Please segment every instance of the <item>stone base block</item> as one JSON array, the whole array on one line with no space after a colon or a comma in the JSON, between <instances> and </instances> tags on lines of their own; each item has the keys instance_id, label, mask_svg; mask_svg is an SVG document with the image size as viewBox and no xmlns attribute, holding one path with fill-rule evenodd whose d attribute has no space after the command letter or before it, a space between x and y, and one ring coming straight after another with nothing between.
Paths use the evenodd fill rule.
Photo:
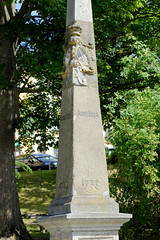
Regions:
<instances>
[{"instance_id":1,"label":"stone base block","mask_svg":"<svg viewBox=\"0 0 160 240\"><path fill-rule=\"evenodd\" d=\"M59 215L72 213L74 215L78 213L85 214L91 213L94 214L100 213L98 214L109 213L113 214L114 212L119 213L119 206L114 200L114 199L107 196L106 197L98 196L88 196L82 197L78 196L74 197L76 196L72 197L59 199L54 200L50 205L48 208L48 214L51 215Z\"/></svg>"},{"instance_id":2,"label":"stone base block","mask_svg":"<svg viewBox=\"0 0 160 240\"><path fill-rule=\"evenodd\" d=\"M129 221L132 216L133 215L127 214L117 213L119 214L88 214L84 215L78 214L77 215L69 214L57 215L53 216L41 217L37 219L38 223L47 229L50 233L50 240L101 240L117 240L119 239L118 235L118 231L123 224L128 221Z\"/></svg>"}]
</instances>

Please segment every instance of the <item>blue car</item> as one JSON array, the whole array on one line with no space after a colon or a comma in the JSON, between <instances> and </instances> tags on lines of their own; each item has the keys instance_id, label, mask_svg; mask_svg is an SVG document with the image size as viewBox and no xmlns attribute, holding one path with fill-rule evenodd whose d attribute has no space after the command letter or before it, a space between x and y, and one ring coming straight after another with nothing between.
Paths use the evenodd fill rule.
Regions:
<instances>
[{"instance_id":1,"label":"blue car","mask_svg":"<svg viewBox=\"0 0 160 240\"><path fill-rule=\"evenodd\" d=\"M56 169L57 167L57 158L47 154L32 154L30 155L29 155L23 158L19 158L15 161L19 162L24 163L30 167L33 171L40 170L47 170ZM15 168L19 171L21 171L24 169L20 166Z\"/></svg>"}]
</instances>

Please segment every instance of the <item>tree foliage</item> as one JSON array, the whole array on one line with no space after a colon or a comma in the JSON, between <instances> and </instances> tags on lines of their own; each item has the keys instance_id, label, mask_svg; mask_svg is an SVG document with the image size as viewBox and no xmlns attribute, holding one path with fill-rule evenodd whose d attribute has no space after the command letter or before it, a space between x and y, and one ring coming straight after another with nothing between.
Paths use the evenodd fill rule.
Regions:
<instances>
[{"instance_id":1,"label":"tree foliage","mask_svg":"<svg viewBox=\"0 0 160 240\"><path fill-rule=\"evenodd\" d=\"M142 90L146 87L149 86L153 88L156 82L159 83L160 75L160 63L159 59L160 55L159 46L160 35L158 30L160 22L160 3L157 1L136 0L132 1L126 0L122 1L118 0L118 1L113 0L105 1L93 0L95 31L97 52L100 94L103 119L107 120L108 117L106 105L110 103L110 98L117 92L130 89L136 89ZM108 123L112 121L112 119L108 119Z\"/></svg>"},{"instance_id":2,"label":"tree foliage","mask_svg":"<svg viewBox=\"0 0 160 240\"><path fill-rule=\"evenodd\" d=\"M111 191L114 196L116 196L117 200L120 204L122 211L127 211L132 212L133 218L127 226L130 231L126 231L126 227L124 227L123 238L121 239L140 239L138 240L147 239L157 239L160 237L159 233L160 226L159 222L160 210L160 191L159 187L160 181L160 155L160 96L159 94L160 88L151 89L147 88L143 91L133 90L128 92L123 95L126 101L126 107L120 110L120 116L114 119L114 126L110 134L110 138L116 149L117 163L113 166L116 170L113 174L111 180Z\"/></svg>"},{"instance_id":3,"label":"tree foliage","mask_svg":"<svg viewBox=\"0 0 160 240\"><path fill-rule=\"evenodd\" d=\"M159 17L160 15L159 10L160 4L156 1L139 0L129 1L128 0L118 1L112 0L106 1L92 0L94 20L99 78L99 86L103 119L107 119L106 105L110 102L110 98L116 92L134 88L143 89L148 86L153 87L160 80L159 45ZM39 96L38 98L44 99L46 95L41 96L41 92L45 92L58 99L56 109L60 106L61 86L61 76L63 61L63 51L66 11L66 1L62 0L45 0L41 1L29 0L20 1L22 5L14 18L2 27L8 37L11 33L18 36L17 56L16 60L17 64L17 68L15 75L19 94L25 92L31 93L28 95L28 103L31 109L31 101L34 110L34 102L29 99L34 97L33 95ZM25 130L27 131L27 124L25 124L25 108L21 108L27 104L25 99L25 105L21 102L18 114L20 118L18 129L23 125L23 135ZM39 137L34 140L40 143L46 148L45 140L43 144L43 138ZM52 113L53 111L58 120L57 112L52 105L48 105ZM44 128L41 132L46 132L46 137L50 138L50 134ZM26 117L33 119L31 110L29 116L27 111ZM37 81L31 81L30 77L37 79ZM36 125L32 130L30 136L36 129ZM43 111L41 109L41 119L43 115ZM7 0L5 3L10 4ZM111 122L112 118L107 121ZM8 30L6 28L7 24Z\"/></svg>"},{"instance_id":4,"label":"tree foliage","mask_svg":"<svg viewBox=\"0 0 160 240\"><path fill-rule=\"evenodd\" d=\"M48 146L52 146L54 141L55 145L56 145L57 140L57 136L58 130L57 126L59 126L58 116L59 114L59 99L55 98L52 98L52 96L45 92L43 92L39 93L31 94L31 96L26 95L24 99L20 102L21 114L20 120L19 121L19 125L25 125L25 127L23 128L19 127L19 134L20 136L18 141L20 142L21 146L28 148L30 143L30 148L27 150L32 150L32 147L36 142L39 146L39 150L43 151L43 150L47 149Z\"/></svg>"}]
</instances>

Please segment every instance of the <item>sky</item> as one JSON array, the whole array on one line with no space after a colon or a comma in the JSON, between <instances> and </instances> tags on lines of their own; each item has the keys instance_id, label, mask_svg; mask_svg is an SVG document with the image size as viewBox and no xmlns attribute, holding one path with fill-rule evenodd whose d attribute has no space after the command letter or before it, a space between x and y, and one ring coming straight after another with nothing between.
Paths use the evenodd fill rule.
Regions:
<instances>
[{"instance_id":1,"label":"sky","mask_svg":"<svg viewBox=\"0 0 160 240\"><path fill-rule=\"evenodd\" d=\"M16 3L16 8L19 12L19 8L20 9L22 4L20 3Z\"/></svg>"}]
</instances>

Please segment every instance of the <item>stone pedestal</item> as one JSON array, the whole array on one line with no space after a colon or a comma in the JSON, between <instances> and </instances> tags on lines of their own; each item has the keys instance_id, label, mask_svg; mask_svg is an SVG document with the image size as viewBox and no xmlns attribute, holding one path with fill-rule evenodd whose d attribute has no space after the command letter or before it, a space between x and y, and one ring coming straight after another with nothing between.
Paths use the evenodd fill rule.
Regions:
<instances>
[{"instance_id":1,"label":"stone pedestal","mask_svg":"<svg viewBox=\"0 0 160 240\"><path fill-rule=\"evenodd\" d=\"M48 208L48 217L38 218L39 224L43 226L50 232L51 240L100 240L118 240L118 229L132 217L128 214L120 214L118 205L109 195L109 190L105 151L99 98L95 48L91 4L91 0L68 0L67 9L66 40L64 48L64 62L63 85L61 111L59 149L55 199Z\"/></svg>"},{"instance_id":2,"label":"stone pedestal","mask_svg":"<svg viewBox=\"0 0 160 240\"><path fill-rule=\"evenodd\" d=\"M50 239L53 240L109 240L117 240L119 239L118 235L118 231L122 225L130 219L131 215L127 214L100 214L96 213L98 214L79 214L75 215L71 214L66 214L54 216L44 217L39 219L39 224L43 225L50 233Z\"/></svg>"}]
</instances>

